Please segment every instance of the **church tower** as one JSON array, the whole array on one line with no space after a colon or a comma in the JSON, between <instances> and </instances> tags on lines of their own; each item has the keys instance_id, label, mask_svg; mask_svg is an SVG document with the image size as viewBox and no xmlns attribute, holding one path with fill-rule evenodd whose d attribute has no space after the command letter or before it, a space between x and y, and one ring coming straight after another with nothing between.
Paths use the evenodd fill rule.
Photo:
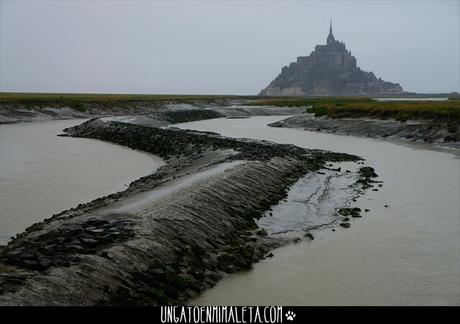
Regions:
<instances>
[{"instance_id":1,"label":"church tower","mask_svg":"<svg viewBox=\"0 0 460 324\"><path fill-rule=\"evenodd\" d=\"M399 94L403 93L402 87L396 83L387 82L377 78L372 72L367 72L360 69L357 65L356 59L346 47L345 43L335 39L332 26L332 16L330 22L329 31L326 44L317 44L309 56L299 56L295 62L283 67L280 74L264 89L260 93L260 95L269 96L358 96L362 95L371 96L377 96L385 94Z\"/></svg>"},{"instance_id":2,"label":"church tower","mask_svg":"<svg viewBox=\"0 0 460 324\"><path fill-rule=\"evenodd\" d=\"M329 34L327 38L327 43L328 45L334 43L335 41L335 37L333 36L332 27L332 18L330 21L330 27Z\"/></svg>"}]
</instances>

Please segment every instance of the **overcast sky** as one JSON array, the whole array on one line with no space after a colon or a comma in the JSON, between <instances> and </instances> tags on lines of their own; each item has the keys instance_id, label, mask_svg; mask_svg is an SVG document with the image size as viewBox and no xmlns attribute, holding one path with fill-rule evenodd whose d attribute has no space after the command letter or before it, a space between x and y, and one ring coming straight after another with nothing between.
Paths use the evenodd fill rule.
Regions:
<instances>
[{"instance_id":1,"label":"overcast sky","mask_svg":"<svg viewBox=\"0 0 460 324\"><path fill-rule=\"evenodd\" d=\"M277 76L283 66L295 61L297 56L308 55L316 44L325 44L331 16L336 39L343 41L357 58L358 66L386 80L400 83L406 91L427 92L441 92L460 91L460 1L454 1L284 1L167 1L15 1L0 0L0 91L118 93L256 94Z\"/></svg>"}]
</instances>

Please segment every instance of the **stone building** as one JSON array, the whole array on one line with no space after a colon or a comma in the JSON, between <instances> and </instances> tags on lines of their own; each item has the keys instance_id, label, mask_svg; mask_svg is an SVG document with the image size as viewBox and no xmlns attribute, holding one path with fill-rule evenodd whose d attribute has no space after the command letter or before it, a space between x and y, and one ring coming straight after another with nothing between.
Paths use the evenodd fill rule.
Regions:
<instances>
[{"instance_id":1,"label":"stone building","mask_svg":"<svg viewBox=\"0 0 460 324\"><path fill-rule=\"evenodd\" d=\"M357 63L356 59L346 47L344 43L336 40L332 31L332 22L331 22L326 44L315 46L315 50L308 56L303 56L297 57L297 60L282 68L281 73L272 81L268 87L261 91L260 95L271 96L355 96L378 95L391 95L404 93L400 84L388 82L376 77L372 72L366 72L357 67Z\"/></svg>"}]
</instances>

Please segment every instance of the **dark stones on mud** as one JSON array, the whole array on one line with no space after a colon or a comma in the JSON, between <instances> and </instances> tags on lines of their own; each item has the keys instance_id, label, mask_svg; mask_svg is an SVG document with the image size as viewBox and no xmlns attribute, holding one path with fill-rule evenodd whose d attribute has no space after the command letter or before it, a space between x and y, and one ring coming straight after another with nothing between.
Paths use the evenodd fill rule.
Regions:
<instances>
[{"instance_id":1,"label":"dark stones on mud","mask_svg":"<svg viewBox=\"0 0 460 324\"><path fill-rule=\"evenodd\" d=\"M265 229L261 228L263 229L259 229L256 233L258 235L262 236L266 236L268 235Z\"/></svg>"},{"instance_id":2,"label":"dark stones on mud","mask_svg":"<svg viewBox=\"0 0 460 324\"><path fill-rule=\"evenodd\" d=\"M111 244L123 242L129 238L134 236L133 222L129 221L116 221L110 222L106 220L98 219L91 219L79 224L66 224L56 229L12 245L8 245L0 255L0 259L5 263L32 270L45 270L53 266L69 266L79 261L81 254L94 254L103 248Z\"/></svg>"},{"instance_id":3,"label":"dark stones on mud","mask_svg":"<svg viewBox=\"0 0 460 324\"><path fill-rule=\"evenodd\" d=\"M355 208L340 208L338 212L341 215L345 217L350 216L356 218L361 216L360 211L361 213L361 209L357 207L353 207Z\"/></svg>"},{"instance_id":4,"label":"dark stones on mud","mask_svg":"<svg viewBox=\"0 0 460 324\"><path fill-rule=\"evenodd\" d=\"M161 113L160 118L168 122L173 124L178 123L188 122L202 120L217 118L222 118L226 116L214 110L204 109L188 109L186 110L168 110Z\"/></svg>"},{"instance_id":5,"label":"dark stones on mud","mask_svg":"<svg viewBox=\"0 0 460 324\"><path fill-rule=\"evenodd\" d=\"M356 182L356 184L361 184L362 190L360 193L361 195L367 188L373 188L373 183L379 183L379 187L382 187L381 181L373 180L378 176L373 168L368 166L365 166L358 169L359 178ZM361 208L357 207L344 207L337 210L338 215L341 217L339 225L344 228L348 228L351 227L350 220L354 218L358 218L362 217L361 212ZM357 161L357 164L363 164L363 161ZM364 209L366 213L370 211L368 208ZM351 201L355 202L357 201L354 197ZM379 191L375 187L372 191ZM386 204L385 207L389 207Z\"/></svg>"},{"instance_id":6,"label":"dark stones on mud","mask_svg":"<svg viewBox=\"0 0 460 324\"><path fill-rule=\"evenodd\" d=\"M362 167L359 169L359 173L362 177L367 178L375 178L379 176L375 173L375 171L372 167L366 166L368 167Z\"/></svg>"},{"instance_id":7,"label":"dark stones on mud","mask_svg":"<svg viewBox=\"0 0 460 324\"><path fill-rule=\"evenodd\" d=\"M80 125L63 130L71 136L95 138L112 142L152 153L167 159L174 157L198 155L207 150L218 150L233 149L239 153L233 159L257 160L264 161L277 156L285 158L290 157L307 160L311 163L313 168L317 169L322 166L325 160L331 161L358 160L358 157L347 154L304 149L293 145L279 144L263 141L229 138L214 134L203 132L174 129L163 129L129 124L118 122L104 122L96 120L91 120Z\"/></svg>"},{"instance_id":8,"label":"dark stones on mud","mask_svg":"<svg viewBox=\"0 0 460 324\"><path fill-rule=\"evenodd\" d=\"M375 172L375 170L371 167L367 166L365 167L361 167L358 172L360 176L360 177L357 181L358 184L361 184L363 190L370 188L373 188L373 184L379 182L372 179L378 177L378 176ZM378 191L378 189L371 189L374 191Z\"/></svg>"},{"instance_id":9,"label":"dark stones on mud","mask_svg":"<svg viewBox=\"0 0 460 324\"><path fill-rule=\"evenodd\" d=\"M118 289L113 292L113 297L108 304L113 305L147 305L184 303L187 299L195 296L204 289L214 286L217 281L221 279L224 273L231 273L250 269L253 263L272 255L266 253L270 250L269 246L256 244L253 240L247 238L246 233L233 236L229 243L222 242L221 248L217 250L206 249L197 244L183 245L177 243L175 260L165 263L158 259L144 270L132 274L136 283L136 287ZM230 239L228 236L222 240Z\"/></svg>"},{"instance_id":10,"label":"dark stones on mud","mask_svg":"<svg viewBox=\"0 0 460 324\"><path fill-rule=\"evenodd\" d=\"M351 226L350 222L351 218L358 218L362 217L361 214L361 209L358 207L353 207L351 208L347 207L343 207L345 208L341 208L338 210L338 214L343 218L341 218L341 222L339 225L342 227L347 228L351 227ZM365 211L368 212L367 208Z\"/></svg>"},{"instance_id":11,"label":"dark stones on mud","mask_svg":"<svg viewBox=\"0 0 460 324\"><path fill-rule=\"evenodd\" d=\"M266 257L271 250L289 242L276 239L257 227L255 221L274 205L286 197L289 187L307 172L318 170L328 161L358 160L356 156L301 148L291 145L284 145L260 141L227 138L214 134L174 129L164 129L96 120L66 130L72 136L101 139L159 155L167 160L167 164L155 173L135 181L124 191L94 200L32 226L13 240L0 255L2 262L18 271L22 269L41 270L40 277L48 276L50 267L61 267L59 279L67 284L64 300L57 286L47 292L47 301L56 300L66 305L75 303L74 296L88 295L87 304L128 305L151 305L181 303L212 285L226 273L249 269L253 263ZM176 177L195 172L201 168L232 161L237 159L247 161L206 182L206 186L193 187L181 197L146 216L124 215L86 218L88 214L99 215L99 208L104 208L113 202L143 192L150 191ZM0 292L0 302L30 304L43 303L45 296L38 300L32 294L25 296L3 296ZM89 269L98 280L94 281L82 275ZM40 280L31 279L27 287L41 284ZM80 274L73 269L85 269ZM66 295L69 289L72 297ZM220 154L229 151L233 154ZM75 265L70 269L65 267Z\"/></svg>"}]
</instances>

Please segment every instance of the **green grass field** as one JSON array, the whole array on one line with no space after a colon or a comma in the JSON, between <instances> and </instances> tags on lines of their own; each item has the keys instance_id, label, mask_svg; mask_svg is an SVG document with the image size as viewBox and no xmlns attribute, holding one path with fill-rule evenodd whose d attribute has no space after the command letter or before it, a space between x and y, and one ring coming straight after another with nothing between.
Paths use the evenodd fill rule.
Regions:
<instances>
[{"instance_id":1,"label":"green grass field","mask_svg":"<svg viewBox=\"0 0 460 324\"><path fill-rule=\"evenodd\" d=\"M18 103L26 105L75 105L88 103L107 104L115 104L125 102L134 102L143 101L160 102L165 101L172 102L185 103L197 101L211 102L223 99L254 99L256 96L241 96L219 95L166 95L158 94L154 95L142 94L62 94L40 93L0 93L0 103Z\"/></svg>"},{"instance_id":2,"label":"green grass field","mask_svg":"<svg viewBox=\"0 0 460 324\"><path fill-rule=\"evenodd\" d=\"M249 105L254 106L265 106L290 107L298 107L309 106L314 105L320 103L328 103L341 104L351 102L371 102L373 98L367 97L331 97L309 98L305 98L297 97L289 98L283 97L285 98L263 98L255 100L249 103Z\"/></svg>"},{"instance_id":3,"label":"green grass field","mask_svg":"<svg viewBox=\"0 0 460 324\"><path fill-rule=\"evenodd\" d=\"M256 106L265 105L269 105L281 107L308 106L313 107L308 111L313 113L317 116L322 116L326 115L332 118L355 118L366 117L382 119L394 119L404 121L411 119L422 119L447 122L454 122L458 123L460 120L460 100L455 99L444 101L400 101L382 102L376 101L371 98L361 97L327 97L325 98L296 98L274 99L261 99L251 102L250 105Z\"/></svg>"}]
</instances>

